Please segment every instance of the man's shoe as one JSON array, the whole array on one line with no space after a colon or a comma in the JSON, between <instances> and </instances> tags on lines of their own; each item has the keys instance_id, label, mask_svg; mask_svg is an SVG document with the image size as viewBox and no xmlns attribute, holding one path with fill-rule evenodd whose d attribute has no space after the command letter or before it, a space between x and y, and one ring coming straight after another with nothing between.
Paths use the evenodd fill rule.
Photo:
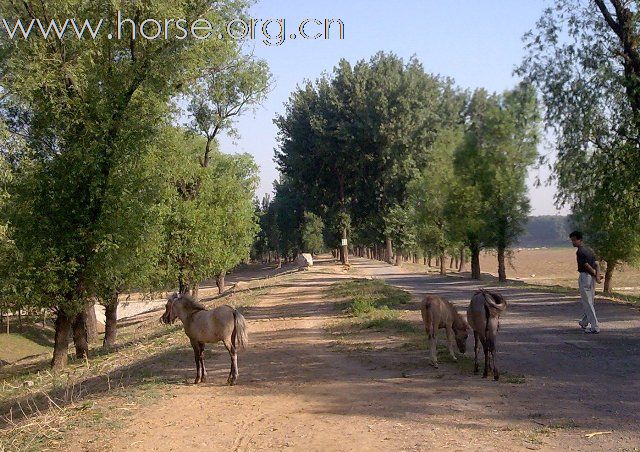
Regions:
<instances>
[{"instance_id":1,"label":"man's shoe","mask_svg":"<svg viewBox=\"0 0 640 452\"><path fill-rule=\"evenodd\" d=\"M599 334L600 330L599 329L589 328L584 330L585 334Z\"/></svg>"},{"instance_id":2,"label":"man's shoe","mask_svg":"<svg viewBox=\"0 0 640 452\"><path fill-rule=\"evenodd\" d=\"M580 322L578 322L578 323L580 327L583 331L586 329L588 324L583 324Z\"/></svg>"}]
</instances>

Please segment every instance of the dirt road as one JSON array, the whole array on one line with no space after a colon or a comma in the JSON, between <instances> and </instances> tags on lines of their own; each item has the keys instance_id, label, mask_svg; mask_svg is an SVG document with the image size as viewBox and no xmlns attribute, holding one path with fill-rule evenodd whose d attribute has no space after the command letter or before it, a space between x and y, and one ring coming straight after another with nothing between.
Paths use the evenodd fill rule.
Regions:
<instances>
[{"instance_id":1,"label":"dirt road","mask_svg":"<svg viewBox=\"0 0 640 452\"><path fill-rule=\"evenodd\" d=\"M577 327L577 298L512 289L504 291L512 305L503 321L499 341L502 369L512 374L523 374L522 382L495 382L461 372L454 367L443 366L438 370L429 367L424 351L395 349L344 352L324 327L340 314L322 292L329 285L343 277L373 275L416 294L441 293L462 305L467 301L478 283L458 278L429 277L375 262L356 258L350 275L323 273L334 264L322 263L316 271L303 272L268 293L259 304L245 311L250 329L251 347L240 356L240 379L238 387L223 386L228 370L228 359L220 345L207 350L208 383L197 386L187 383L174 386L172 397L140 410L124 429L111 433L109 443L114 450L254 450L278 449L307 450L525 450L529 449L608 450L635 450L640 444L640 386L637 378L640 367L640 315L629 307L607 303L597 305L603 332L598 336L584 336ZM195 373L192 354L185 336L184 351L164 373L192 379ZM74 449L91 448L80 437ZM419 319L416 302L407 314Z\"/></svg>"}]
</instances>

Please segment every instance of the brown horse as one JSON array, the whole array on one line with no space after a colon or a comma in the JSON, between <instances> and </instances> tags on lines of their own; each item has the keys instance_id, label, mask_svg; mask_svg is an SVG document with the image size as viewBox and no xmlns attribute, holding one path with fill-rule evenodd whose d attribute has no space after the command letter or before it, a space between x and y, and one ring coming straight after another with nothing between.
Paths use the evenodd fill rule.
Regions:
<instances>
[{"instance_id":1,"label":"brown horse","mask_svg":"<svg viewBox=\"0 0 640 452\"><path fill-rule=\"evenodd\" d=\"M499 372L496 361L496 343L497 333L499 329L499 317L507 309L507 302L502 296L496 293L481 289L472 296L467 312L467 316L468 322L474 332L474 338L475 342L474 347L475 354L474 367L474 373L478 374L479 370L478 354L479 352L479 345L482 344L485 357L485 365L483 374L483 378L487 378L490 367L493 371L494 380L499 380Z\"/></svg>"},{"instance_id":2,"label":"brown horse","mask_svg":"<svg viewBox=\"0 0 640 452\"><path fill-rule=\"evenodd\" d=\"M436 338L438 329L444 328L446 332L448 347L451 356L454 361L457 361L454 349L454 338L460 352L464 354L466 350L466 342L468 335L469 326L453 305L442 297L429 295L425 297L421 304L421 312L424 325L429 341L431 361L433 366L438 368L436 344L437 340Z\"/></svg>"},{"instance_id":3,"label":"brown horse","mask_svg":"<svg viewBox=\"0 0 640 452\"><path fill-rule=\"evenodd\" d=\"M165 312L161 317L161 321L167 324L173 324L177 317L182 321L186 334L189 338L194 351L197 375L194 384L205 382L207 373L204 364L204 343L212 343L223 342L231 357L231 368L227 383L234 386L238 378L237 351L245 348L248 341L245 319L239 312L232 307L227 305L220 306L212 310L208 310L201 304L188 295L174 293L168 299Z\"/></svg>"}]
</instances>

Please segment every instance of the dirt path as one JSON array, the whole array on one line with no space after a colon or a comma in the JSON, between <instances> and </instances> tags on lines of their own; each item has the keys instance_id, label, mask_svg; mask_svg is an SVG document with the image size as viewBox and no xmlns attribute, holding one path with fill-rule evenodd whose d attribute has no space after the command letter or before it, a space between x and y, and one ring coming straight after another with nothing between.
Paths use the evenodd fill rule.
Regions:
<instances>
[{"instance_id":1,"label":"dirt path","mask_svg":"<svg viewBox=\"0 0 640 452\"><path fill-rule=\"evenodd\" d=\"M575 298L558 300L556 295L508 291L512 307L503 324L499 345L504 370L526 375L525 384L487 381L441 365L440 371L429 367L423 351L338 352L335 339L323 329L337 315L331 302L323 297L325 287L345 276L321 272L332 264L326 264L315 271L303 272L267 294L258 305L245 311L250 329L251 348L240 356L240 384L235 387L222 386L228 372L228 359L219 345L207 351L208 383L197 386L189 384L175 385L172 397L140 410L125 428L111 434L109 443L114 450L261 450L269 449L316 450L492 450L561 449L632 450L640 444L638 425L640 409L637 375L640 323L637 314L622 306L600 306L604 332L599 336L586 338L574 329ZM429 278L378 263L356 259L353 273L379 276L414 293L439 292L461 302L466 300L476 285L468 280ZM191 380L195 372L186 337L184 353L176 356L175 368L168 370ZM73 449L91 448L81 437ZM589 439L584 434L598 431L612 431Z\"/></svg>"}]
</instances>

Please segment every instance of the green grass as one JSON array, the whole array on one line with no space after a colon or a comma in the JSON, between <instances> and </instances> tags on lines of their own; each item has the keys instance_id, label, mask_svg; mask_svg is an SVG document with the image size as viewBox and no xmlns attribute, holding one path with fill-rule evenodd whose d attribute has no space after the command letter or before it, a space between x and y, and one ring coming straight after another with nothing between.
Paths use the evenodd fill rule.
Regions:
<instances>
[{"instance_id":1,"label":"green grass","mask_svg":"<svg viewBox=\"0 0 640 452\"><path fill-rule=\"evenodd\" d=\"M370 314L378 310L390 310L397 308L410 302L411 298L410 294L405 291L391 286L380 280L373 280L359 279L334 284L329 291L329 296L337 298L346 298L346 300L340 304L342 310L356 317L362 317Z\"/></svg>"},{"instance_id":2,"label":"green grass","mask_svg":"<svg viewBox=\"0 0 640 452\"><path fill-rule=\"evenodd\" d=\"M7 334L0 334L0 360L4 361L7 363L13 363L27 357L49 353L51 352L52 348L44 346L39 343L32 340L25 335L15 333Z\"/></svg>"}]
</instances>

